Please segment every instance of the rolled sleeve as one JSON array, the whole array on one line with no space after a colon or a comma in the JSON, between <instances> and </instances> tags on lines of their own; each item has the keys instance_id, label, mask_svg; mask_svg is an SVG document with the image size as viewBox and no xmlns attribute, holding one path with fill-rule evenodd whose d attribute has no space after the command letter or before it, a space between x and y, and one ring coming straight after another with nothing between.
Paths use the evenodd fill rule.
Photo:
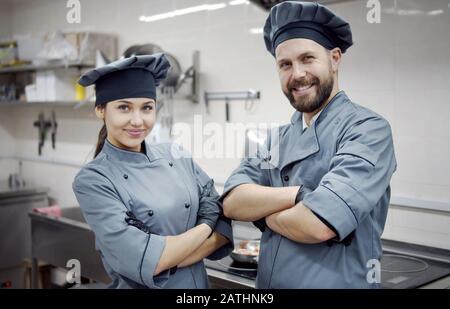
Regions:
<instances>
[{"instance_id":1,"label":"rolled sleeve","mask_svg":"<svg viewBox=\"0 0 450 309\"><path fill-rule=\"evenodd\" d=\"M345 238L345 236L351 233L356 228L358 223L349 206L333 191L323 186L319 186L312 194L307 194L303 200L303 204L331 224L338 233L338 238L340 241ZM333 205L333 208L328 206Z\"/></svg>"},{"instance_id":2,"label":"rolled sleeve","mask_svg":"<svg viewBox=\"0 0 450 309\"><path fill-rule=\"evenodd\" d=\"M322 178L319 185L313 192L306 194L303 201L304 205L327 221L338 233L339 240L343 240L350 233L357 228L359 223L365 219L382 198L389 186L391 178L396 168L396 163L391 132L388 122L381 118L373 117L359 123L351 128L343 137L336 153L331 162L331 168Z\"/></svg>"},{"instance_id":3,"label":"rolled sleeve","mask_svg":"<svg viewBox=\"0 0 450 309\"><path fill-rule=\"evenodd\" d=\"M233 171L231 175L227 180L225 184L223 193L220 198L220 201L223 201L230 191L240 185L245 184L256 184L268 186L270 183L266 174L268 171L261 168L261 159L257 158L246 158L241 161L240 166Z\"/></svg>"},{"instance_id":4,"label":"rolled sleeve","mask_svg":"<svg viewBox=\"0 0 450 309\"><path fill-rule=\"evenodd\" d=\"M152 276L156 269L163 251L165 247L165 241L166 237L158 235L153 234L149 236L144 253L141 265L140 272L140 276L143 283L147 286L153 288L162 288L169 278L170 270L167 270L161 273L156 276Z\"/></svg>"},{"instance_id":5,"label":"rolled sleeve","mask_svg":"<svg viewBox=\"0 0 450 309\"><path fill-rule=\"evenodd\" d=\"M152 277L165 245L165 237L152 234L148 234L133 226L128 225L125 221L127 209L119 197L112 184L107 177L95 170L84 168L76 177L73 184L73 189L87 223L89 224L95 234L97 245L101 252L103 257L115 272L140 284L146 285L150 288L161 288L169 277L163 275Z\"/></svg>"}]
</instances>

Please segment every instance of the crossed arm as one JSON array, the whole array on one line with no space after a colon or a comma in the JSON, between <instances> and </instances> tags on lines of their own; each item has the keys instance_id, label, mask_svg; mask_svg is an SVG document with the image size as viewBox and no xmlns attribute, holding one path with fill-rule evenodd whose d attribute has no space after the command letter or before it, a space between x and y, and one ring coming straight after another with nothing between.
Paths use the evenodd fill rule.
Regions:
<instances>
[{"instance_id":1,"label":"crossed arm","mask_svg":"<svg viewBox=\"0 0 450 309\"><path fill-rule=\"evenodd\" d=\"M201 224L179 235L166 237L166 244L154 273L154 275L157 275L163 271L176 266L181 267L185 267L193 264L208 256L230 241L226 238L215 231L210 237L208 237L211 233L211 228L205 224Z\"/></svg>"},{"instance_id":2,"label":"crossed arm","mask_svg":"<svg viewBox=\"0 0 450 309\"><path fill-rule=\"evenodd\" d=\"M329 240L337 235L329 228L309 209L301 202L295 205L295 199L300 186L280 187L268 187L255 184L242 184L233 189L226 197L223 203L225 216L235 220L246 221L254 221L265 217L266 223L270 229L294 241L302 243L320 243Z\"/></svg>"}]
</instances>

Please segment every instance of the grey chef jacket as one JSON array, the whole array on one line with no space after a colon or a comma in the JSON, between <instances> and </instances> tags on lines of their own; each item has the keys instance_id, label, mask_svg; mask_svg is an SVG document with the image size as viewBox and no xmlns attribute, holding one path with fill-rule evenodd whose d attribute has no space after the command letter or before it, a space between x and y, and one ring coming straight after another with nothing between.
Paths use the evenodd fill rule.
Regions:
<instances>
[{"instance_id":1,"label":"grey chef jacket","mask_svg":"<svg viewBox=\"0 0 450 309\"><path fill-rule=\"evenodd\" d=\"M278 138L267 143L270 150L266 154L262 151L252 158L246 158L227 180L222 198L238 185L249 183L275 187L303 185L313 191L304 195L303 204L321 217L335 229L338 235L338 240L342 240L354 231L354 238L350 245L321 243L317 244L306 244L295 242L276 233L267 228L262 234L257 279L257 288L356 288L379 287L378 283L369 283L366 276L373 265L371 259L380 259L382 252L380 237L384 228L390 197L390 179L396 168L396 164L391 129L388 122L379 115L354 103L342 91L337 93L309 128L303 131L301 113L295 111L290 124L280 127ZM270 169L262 168L263 164L274 161Z\"/></svg>"},{"instance_id":2,"label":"grey chef jacket","mask_svg":"<svg viewBox=\"0 0 450 309\"><path fill-rule=\"evenodd\" d=\"M96 246L99 251L106 270L113 280L111 288L208 288L207 272L202 261L184 268L178 268L176 272L165 271L157 276L153 276L164 248L166 236L180 234L195 226L200 203L218 199L218 194L215 190L211 179L183 151L173 144L145 145L146 153L128 151L117 148L106 140L102 150L96 158L81 169L74 180L73 189L86 220L93 230L96 238ZM129 210L150 229L150 235L124 221ZM233 241L231 223L224 219L217 222L216 231ZM207 257L211 259L219 259L229 254L233 246L232 242Z\"/></svg>"}]
</instances>

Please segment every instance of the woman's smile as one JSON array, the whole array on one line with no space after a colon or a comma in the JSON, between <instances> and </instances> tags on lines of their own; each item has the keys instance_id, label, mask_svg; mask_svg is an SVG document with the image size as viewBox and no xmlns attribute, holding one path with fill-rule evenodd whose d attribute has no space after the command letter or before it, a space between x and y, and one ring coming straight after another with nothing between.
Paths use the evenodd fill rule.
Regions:
<instances>
[{"instance_id":1,"label":"woman's smile","mask_svg":"<svg viewBox=\"0 0 450 309\"><path fill-rule=\"evenodd\" d=\"M144 133L145 135L146 130L142 129L124 129L124 130L130 137L135 138L140 138Z\"/></svg>"}]
</instances>

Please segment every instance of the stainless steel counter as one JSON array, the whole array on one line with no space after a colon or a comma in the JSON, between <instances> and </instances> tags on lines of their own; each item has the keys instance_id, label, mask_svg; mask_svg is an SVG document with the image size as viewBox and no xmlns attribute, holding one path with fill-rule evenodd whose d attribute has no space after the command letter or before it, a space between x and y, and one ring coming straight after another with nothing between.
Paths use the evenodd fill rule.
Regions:
<instances>
[{"instance_id":1,"label":"stainless steel counter","mask_svg":"<svg viewBox=\"0 0 450 309\"><path fill-rule=\"evenodd\" d=\"M7 284L14 288L25 288L25 278L24 274L26 265L25 261L29 259L31 254L31 237L30 222L27 214L34 208L44 207L48 206L47 189L43 188L28 187L17 189L13 189L9 188L6 182L0 182L0 285Z\"/></svg>"},{"instance_id":2,"label":"stainless steel counter","mask_svg":"<svg viewBox=\"0 0 450 309\"><path fill-rule=\"evenodd\" d=\"M206 268L211 288L216 289L255 289L255 281L250 279L242 278L242 277L209 268Z\"/></svg>"},{"instance_id":3,"label":"stainless steel counter","mask_svg":"<svg viewBox=\"0 0 450 309\"><path fill-rule=\"evenodd\" d=\"M32 253L35 263L39 258L54 265L65 267L69 259L78 259L81 263L81 275L105 283L110 281L103 268L101 260L95 249L95 240L93 232L85 222L78 207L63 209L63 218L54 218L34 213L30 214L32 221L32 236L33 246ZM431 281L445 277L446 266L450 264L450 251L387 240L383 240L383 248L385 253L419 258L428 262L431 273L427 274ZM229 288L234 289L255 288L255 271L238 275L226 270L226 264L218 266L217 261L204 260L211 287L220 289ZM411 282L405 281L395 284L384 283L386 288L403 288L425 286L421 277L426 274L409 275ZM234 227L238 233L234 233L239 236L239 230L243 227L238 225ZM386 275L386 280L397 279ZM221 262L231 258L226 257ZM450 266L447 271L450 275ZM36 272L32 278L36 278Z\"/></svg>"},{"instance_id":4,"label":"stainless steel counter","mask_svg":"<svg viewBox=\"0 0 450 309\"><path fill-rule=\"evenodd\" d=\"M383 257L381 261L381 287L388 289L423 288L437 288L448 287L450 283L450 250L435 248L389 240L382 240L383 248ZM212 287L215 288L254 288L255 284L254 273L250 276L241 271L227 267L230 263L230 259L227 257L218 262L205 260L205 263ZM417 267L417 271L413 269Z\"/></svg>"},{"instance_id":5,"label":"stainless steel counter","mask_svg":"<svg viewBox=\"0 0 450 309\"><path fill-rule=\"evenodd\" d=\"M43 260L53 265L65 268L69 260L75 259L80 262L81 269L81 276L95 280L99 282L107 284L111 281L105 271L100 257L95 248L95 236L88 224L86 224L79 207L62 208L62 218L57 218L36 213L30 213L31 222L32 250L31 254L33 261L32 284L34 289L38 287L38 275L37 266L38 260Z\"/></svg>"}]
</instances>

